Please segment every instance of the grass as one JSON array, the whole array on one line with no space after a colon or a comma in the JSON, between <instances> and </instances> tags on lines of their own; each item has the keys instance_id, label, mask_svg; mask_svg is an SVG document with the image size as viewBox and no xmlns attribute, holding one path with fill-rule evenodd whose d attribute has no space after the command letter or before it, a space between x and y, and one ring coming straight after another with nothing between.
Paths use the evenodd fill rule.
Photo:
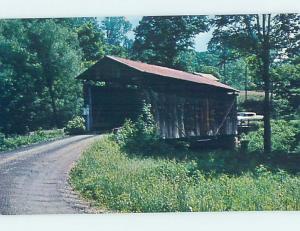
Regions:
<instances>
[{"instance_id":1,"label":"grass","mask_svg":"<svg viewBox=\"0 0 300 231\"><path fill-rule=\"evenodd\" d=\"M202 153L194 153L187 150L184 158L172 157L164 157L139 156L124 152L117 143L108 138L103 138L91 146L72 170L70 180L71 184L86 198L93 201L95 205L106 210L122 212L161 212L184 211L229 211L252 210L300 210L300 176L294 173L276 169L275 165L262 157L253 154L249 156L234 152L214 151ZM274 170L266 166L274 166Z\"/></svg>"},{"instance_id":2,"label":"grass","mask_svg":"<svg viewBox=\"0 0 300 231\"><path fill-rule=\"evenodd\" d=\"M55 129L57 130L49 130L45 131L41 130L34 132L28 135L18 135L9 137L5 137L4 135L0 133L0 152L2 151L6 151L15 149L19 147L26 146L32 144L53 140L64 136L64 132L60 129Z\"/></svg>"}]
</instances>

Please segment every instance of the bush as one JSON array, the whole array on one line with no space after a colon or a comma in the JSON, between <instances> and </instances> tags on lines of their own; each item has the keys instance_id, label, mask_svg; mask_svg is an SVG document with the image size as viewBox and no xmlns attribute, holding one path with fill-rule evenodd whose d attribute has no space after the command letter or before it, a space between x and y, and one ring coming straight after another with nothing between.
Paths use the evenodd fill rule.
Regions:
<instances>
[{"instance_id":1,"label":"bush","mask_svg":"<svg viewBox=\"0 0 300 231\"><path fill-rule=\"evenodd\" d=\"M63 130L49 130L45 131L41 130L37 130L39 131L32 132L28 135L18 135L14 136L6 137L1 133L0 134L0 151L5 151L14 149L31 144L47 141L53 140L64 136L64 134Z\"/></svg>"},{"instance_id":2,"label":"bush","mask_svg":"<svg viewBox=\"0 0 300 231\"><path fill-rule=\"evenodd\" d=\"M141 113L138 118L136 122L132 122L131 120L126 120L124 124L121 128L117 133L113 135L113 139L123 148L132 152L138 152L141 154L147 154L161 151L170 147L161 140L159 139L158 132L153 116L151 113L151 105L144 103Z\"/></svg>"},{"instance_id":3,"label":"bush","mask_svg":"<svg viewBox=\"0 0 300 231\"><path fill-rule=\"evenodd\" d=\"M293 112L293 108L292 108L288 99L280 98L281 97L274 99L272 102L273 113L273 117L277 118L278 119L289 119L294 117Z\"/></svg>"},{"instance_id":4,"label":"bush","mask_svg":"<svg viewBox=\"0 0 300 231\"><path fill-rule=\"evenodd\" d=\"M278 120L276 121L272 121L271 125L272 129L272 149L274 152L278 152L287 153L291 151L292 151L295 146L297 130L295 126L290 123L290 122L282 120ZM248 150L251 152L262 152L263 150L263 146L264 138L263 140L264 129L261 124L261 127L257 130L259 131L250 132L247 136L246 134L246 139L249 140Z\"/></svg>"},{"instance_id":5,"label":"bush","mask_svg":"<svg viewBox=\"0 0 300 231\"><path fill-rule=\"evenodd\" d=\"M65 128L65 132L70 135L74 135L83 134L85 131L85 119L83 117L77 116L76 117L69 121L66 126Z\"/></svg>"},{"instance_id":6,"label":"bush","mask_svg":"<svg viewBox=\"0 0 300 231\"><path fill-rule=\"evenodd\" d=\"M129 144L134 143L134 139L136 135L136 128L135 124L129 119L126 119L123 125L113 136L114 140L119 144L122 146L131 145Z\"/></svg>"}]
</instances>

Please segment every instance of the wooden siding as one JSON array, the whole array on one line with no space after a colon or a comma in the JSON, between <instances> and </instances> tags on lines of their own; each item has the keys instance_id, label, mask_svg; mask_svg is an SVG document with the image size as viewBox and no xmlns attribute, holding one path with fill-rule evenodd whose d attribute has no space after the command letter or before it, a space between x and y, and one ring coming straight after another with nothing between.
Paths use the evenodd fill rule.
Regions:
<instances>
[{"instance_id":1,"label":"wooden siding","mask_svg":"<svg viewBox=\"0 0 300 231\"><path fill-rule=\"evenodd\" d=\"M235 98L234 96L221 98L217 99L209 96L198 98L189 98L180 96L173 94L158 93L153 91L146 92L148 101L152 106L152 109L155 120L159 128L160 136L164 138L178 138L198 136L231 135L236 135L236 123Z\"/></svg>"}]
</instances>

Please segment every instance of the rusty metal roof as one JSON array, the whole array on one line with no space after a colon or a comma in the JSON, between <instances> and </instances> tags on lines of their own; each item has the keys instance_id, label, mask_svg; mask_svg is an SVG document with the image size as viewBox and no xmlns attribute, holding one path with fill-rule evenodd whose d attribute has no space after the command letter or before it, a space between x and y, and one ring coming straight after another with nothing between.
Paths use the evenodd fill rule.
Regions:
<instances>
[{"instance_id":1,"label":"rusty metal roof","mask_svg":"<svg viewBox=\"0 0 300 231\"><path fill-rule=\"evenodd\" d=\"M104 57L125 65L136 70L146 73L157 75L163 77L171 78L188 81L201 84L217 87L232 91L237 91L235 92L239 91L229 86L219 82L218 81L211 78L206 77L205 75L201 73L201 75L194 74L182 71L161 66L144 63L123 58L112 56L106 56Z\"/></svg>"},{"instance_id":2,"label":"rusty metal roof","mask_svg":"<svg viewBox=\"0 0 300 231\"><path fill-rule=\"evenodd\" d=\"M194 72L193 74L203 77L216 81L219 81L219 79L213 75L211 74L204 73Z\"/></svg>"},{"instance_id":3,"label":"rusty metal roof","mask_svg":"<svg viewBox=\"0 0 300 231\"><path fill-rule=\"evenodd\" d=\"M204 75L202 76L178 70L165 67L156 65L149 64L122 58L113 56L105 56L108 58L118 62L126 65L142 72L158 75L164 77L166 77L189 81L201 84L209 85L217 87L224 88L230 90L237 91L239 91L229 86L212 79L205 77Z\"/></svg>"}]
</instances>

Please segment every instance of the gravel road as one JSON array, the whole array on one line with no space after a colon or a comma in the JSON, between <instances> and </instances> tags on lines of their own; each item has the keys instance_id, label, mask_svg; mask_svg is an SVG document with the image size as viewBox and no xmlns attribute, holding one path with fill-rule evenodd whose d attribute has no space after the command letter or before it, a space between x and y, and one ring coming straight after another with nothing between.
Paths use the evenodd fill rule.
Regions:
<instances>
[{"instance_id":1,"label":"gravel road","mask_svg":"<svg viewBox=\"0 0 300 231\"><path fill-rule=\"evenodd\" d=\"M73 192L67 182L68 173L74 163L80 156L84 149L100 136L88 135L82 135L67 138L14 151L5 153L0 153L0 214L64 214L85 213L89 212L89 207L88 203L82 201L75 192Z\"/></svg>"}]
</instances>

